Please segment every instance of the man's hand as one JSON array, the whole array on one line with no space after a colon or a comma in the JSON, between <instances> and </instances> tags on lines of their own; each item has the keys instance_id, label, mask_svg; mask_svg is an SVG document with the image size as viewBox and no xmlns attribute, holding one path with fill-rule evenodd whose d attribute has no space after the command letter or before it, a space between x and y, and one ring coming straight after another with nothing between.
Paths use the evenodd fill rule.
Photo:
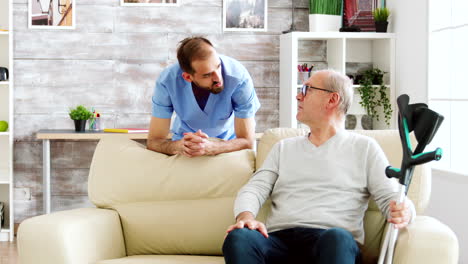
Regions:
<instances>
[{"instance_id":1,"label":"man's hand","mask_svg":"<svg viewBox=\"0 0 468 264\"><path fill-rule=\"evenodd\" d=\"M206 155L213 155L214 143L210 141L208 135L200 130L196 131L198 132L192 133L184 133L184 137L180 141L179 154L189 157L194 157Z\"/></svg>"},{"instance_id":2,"label":"man's hand","mask_svg":"<svg viewBox=\"0 0 468 264\"><path fill-rule=\"evenodd\" d=\"M257 230L266 238L268 238L268 234L267 230L265 226L262 222L256 221L251 212L243 212L238 215L236 224L229 226L226 232L229 233L234 230L237 229L241 229L245 227L246 227L252 230Z\"/></svg>"},{"instance_id":3,"label":"man's hand","mask_svg":"<svg viewBox=\"0 0 468 264\"><path fill-rule=\"evenodd\" d=\"M399 229L407 226L411 217L411 212L408 207L404 202L397 205L395 201L391 201L390 204L390 219L388 219L388 222L393 223L395 228Z\"/></svg>"}]
</instances>

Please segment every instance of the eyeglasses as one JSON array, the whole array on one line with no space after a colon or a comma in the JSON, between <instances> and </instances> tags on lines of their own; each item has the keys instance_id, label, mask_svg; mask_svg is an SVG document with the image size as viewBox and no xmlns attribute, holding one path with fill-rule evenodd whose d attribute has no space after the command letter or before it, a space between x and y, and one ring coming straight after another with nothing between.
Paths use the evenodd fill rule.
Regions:
<instances>
[{"instance_id":1,"label":"eyeglasses","mask_svg":"<svg viewBox=\"0 0 468 264\"><path fill-rule=\"evenodd\" d=\"M307 93L307 91L310 87L310 89L314 89L324 91L329 93L333 93L334 91L329 90L321 88L313 87L314 86L303 85L301 89L301 95L305 97Z\"/></svg>"}]
</instances>

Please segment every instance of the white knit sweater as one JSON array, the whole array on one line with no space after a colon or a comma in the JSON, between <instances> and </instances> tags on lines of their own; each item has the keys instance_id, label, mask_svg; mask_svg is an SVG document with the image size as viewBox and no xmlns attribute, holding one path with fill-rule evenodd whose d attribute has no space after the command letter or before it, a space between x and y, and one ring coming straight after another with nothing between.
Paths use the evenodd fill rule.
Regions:
<instances>
[{"instance_id":1,"label":"white knit sweater","mask_svg":"<svg viewBox=\"0 0 468 264\"><path fill-rule=\"evenodd\" d=\"M364 239L363 217L368 205L368 201L371 195L385 216L389 216L389 201L398 199L398 182L394 179L388 179L384 172L388 162L383 152L377 142L371 138L342 130L323 144L317 147L310 142L306 136L285 139L277 143L272 149L261 168L253 175L251 179L239 192L235 204L234 212L235 216L244 211L249 211L256 215L264 202L271 196L272 204L272 210L267 220L267 228L269 232L296 227L326 228L340 227L350 231L358 242L363 243ZM414 205L408 200L414 218Z\"/></svg>"}]
</instances>

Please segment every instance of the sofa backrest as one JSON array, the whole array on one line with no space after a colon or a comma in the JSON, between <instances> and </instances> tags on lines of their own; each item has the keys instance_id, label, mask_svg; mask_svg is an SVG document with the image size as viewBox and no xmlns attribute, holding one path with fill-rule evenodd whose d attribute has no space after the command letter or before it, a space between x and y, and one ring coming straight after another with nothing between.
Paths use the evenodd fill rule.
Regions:
<instances>
[{"instance_id":1,"label":"sofa backrest","mask_svg":"<svg viewBox=\"0 0 468 264\"><path fill-rule=\"evenodd\" d=\"M365 243L364 247L365 253L369 256L378 256L378 252L382 236L386 222L377 206L373 200L371 200L364 219L365 237ZM431 181L430 167L427 165L417 166L414 172L408 195L415 205L418 214L423 214L428 204L430 195ZM402 152L399 134L398 130L360 130L354 132L374 138L379 144L383 150L392 166L399 167L402 159ZM259 142L257 149L256 169L260 168L269 152L275 143L282 139L292 137L306 135L309 131L305 129L283 128L275 128L266 131ZM416 144L413 134L411 134L412 145L415 146Z\"/></svg>"},{"instance_id":2,"label":"sofa backrest","mask_svg":"<svg viewBox=\"0 0 468 264\"><path fill-rule=\"evenodd\" d=\"M255 169L255 154L250 149L208 157L188 158L180 155L170 156L147 150L145 146L124 137L110 137L99 141L92 160L88 182L89 199L98 207L116 209L120 216L124 233L127 255L152 254L183 254L220 255L226 228L234 222L233 203L238 190L249 180Z\"/></svg>"}]
</instances>

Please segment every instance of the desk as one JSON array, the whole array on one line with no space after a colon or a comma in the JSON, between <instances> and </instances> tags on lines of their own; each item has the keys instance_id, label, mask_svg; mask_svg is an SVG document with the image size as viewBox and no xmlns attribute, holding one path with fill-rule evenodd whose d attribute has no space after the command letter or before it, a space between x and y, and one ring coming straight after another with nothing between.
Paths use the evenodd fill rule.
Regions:
<instances>
[{"instance_id":1,"label":"desk","mask_svg":"<svg viewBox=\"0 0 468 264\"><path fill-rule=\"evenodd\" d=\"M42 140L43 148L43 193L44 213L48 215L51 211L51 193L50 178L51 174L50 153L50 140L99 140L105 137L113 136L124 137L131 139L139 139L143 140L148 138L148 133L109 133L101 131L94 131L76 132L72 129L67 130L39 130L36 135L36 138ZM262 136L262 133L256 133L256 141ZM170 134L167 138L171 138Z\"/></svg>"},{"instance_id":2,"label":"desk","mask_svg":"<svg viewBox=\"0 0 468 264\"><path fill-rule=\"evenodd\" d=\"M50 140L57 140L61 139L68 140L99 140L105 137L111 136L115 136L126 137L130 139L147 139L148 133L108 133L101 131L94 131L76 132L72 129L67 130L63 130L39 130L36 135L37 139L41 139L43 148L43 193L44 213L48 215L51 211L51 193L50 178L51 174L50 153Z\"/></svg>"}]
</instances>

